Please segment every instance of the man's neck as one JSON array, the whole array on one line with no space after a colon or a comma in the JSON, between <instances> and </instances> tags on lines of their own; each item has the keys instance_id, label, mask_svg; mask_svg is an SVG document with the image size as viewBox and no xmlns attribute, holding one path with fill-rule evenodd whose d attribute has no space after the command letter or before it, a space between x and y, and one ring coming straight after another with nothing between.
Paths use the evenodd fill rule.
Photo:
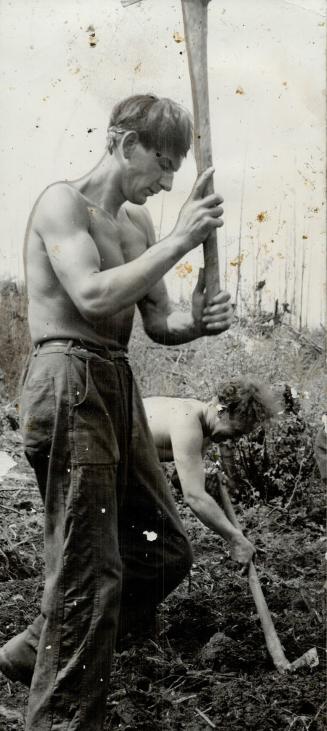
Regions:
<instances>
[{"instance_id":1,"label":"man's neck","mask_svg":"<svg viewBox=\"0 0 327 731\"><path fill-rule=\"evenodd\" d=\"M78 179L72 182L79 191L96 205L102 208L116 218L120 208L126 199L123 193L121 183L121 172L115 157L106 153L97 164L90 172Z\"/></svg>"},{"instance_id":2,"label":"man's neck","mask_svg":"<svg viewBox=\"0 0 327 731\"><path fill-rule=\"evenodd\" d=\"M218 443L223 441L233 436L233 431L230 423L228 418L226 418L226 410L220 406L218 400L215 396L211 401L205 404L206 408L210 410L210 412L215 411L215 418L209 418L209 424L208 424L210 431L209 435L213 442Z\"/></svg>"}]
</instances>

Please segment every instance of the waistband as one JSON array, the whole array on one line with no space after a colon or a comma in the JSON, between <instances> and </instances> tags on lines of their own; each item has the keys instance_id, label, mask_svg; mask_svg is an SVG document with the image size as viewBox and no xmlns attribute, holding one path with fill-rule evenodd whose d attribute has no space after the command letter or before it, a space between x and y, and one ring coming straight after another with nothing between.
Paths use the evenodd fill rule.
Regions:
<instances>
[{"instance_id":1,"label":"waistband","mask_svg":"<svg viewBox=\"0 0 327 731\"><path fill-rule=\"evenodd\" d=\"M128 350L121 347L117 348L112 345L109 346L92 343L78 339L59 338L57 339L50 339L39 343L33 348L32 355L37 356L40 351L53 352L63 352L68 355L71 351L78 351L81 355L89 353L97 355L104 358L122 358L128 361Z\"/></svg>"}]
</instances>

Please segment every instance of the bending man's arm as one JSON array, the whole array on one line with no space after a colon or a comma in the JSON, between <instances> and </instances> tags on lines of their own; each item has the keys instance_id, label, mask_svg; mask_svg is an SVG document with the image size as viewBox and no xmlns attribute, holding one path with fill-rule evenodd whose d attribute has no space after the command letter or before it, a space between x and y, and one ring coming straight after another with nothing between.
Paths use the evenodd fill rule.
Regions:
<instances>
[{"instance_id":1,"label":"bending man's arm","mask_svg":"<svg viewBox=\"0 0 327 731\"><path fill-rule=\"evenodd\" d=\"M188 417L187 424L176 423L171 429L171 440L175 463L185 500L200 521L217 533L229 543L232 558L245 565L249 563L254 553L254 547L231 523L216 502L205 490L205 474L202 457L203 432L200 422L194 418L193 423Z\"/></svg>"}]
</instances>

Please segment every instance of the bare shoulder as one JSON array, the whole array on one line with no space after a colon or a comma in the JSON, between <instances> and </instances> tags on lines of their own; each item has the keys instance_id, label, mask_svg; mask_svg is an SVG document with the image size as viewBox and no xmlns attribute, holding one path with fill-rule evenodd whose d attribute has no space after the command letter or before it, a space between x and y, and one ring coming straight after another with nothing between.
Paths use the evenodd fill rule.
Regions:
<instances>
[{"instance_id":1,"label":"bare shoulder","mask_svg":"<svg viewBox=\"0 0 327 731\"><path fill-rule=\"evenodd\" d=\"M219 422L219 417L216 406L206 403L199 402L201 403L201 413L200 417L203 428L205 434L210 435L214 432Z\"/></svg>"},{"instance_id":2,"label":"bare shoulder","mask_svg":"<svg viewBox=\"0 0 327 731\"><path fill-rule=\"evenodd\" d=\"M147 413L161 417L169 418L173 424L181 421L190 421L201 418L203 404L199 401L191 398L165 397L157 396L159 397L149 397L143 400Z\"/></svg>"},{"instance_id":3,"label":"bare shoulder","mask_svg":"<svg viewBox=\"0 0 327 731\"><path fill-rule=\"evenodd\" d=\"M66 181L62 181L49 185L40 195L34 205L31 215L34 226L43 228L44 225L48 224L51 219L56 219L60 216L61 220L68 220L73 224L83 225L88 225L88 210L86 201L79 191Z\"/></svg>"},{"instance_id":4,"label":"bare shoulder","mask_svg":"<svg viewBox=\"0 0 327 731\"><path fill-rule=\"evenodd\" d=\"M203 409L203 405L201 401L191 398L171 399L174 403L172 409L172 413L186 420L190 421L195 419L197 420L201 417Z\"/></svg>"},{"instance_id":5,"label":"bare shoulder","mask_svg":"<svg viewBox=\"0 0 327 731\"><path fill-rule=\"evenodd\" d=\"M148 246L152 245L155 241L155 235L153 223L149 212L145 206L137 205L127 201L123 206L123 210L126 214L132 224L138 227L145 234Z\"/></svg>"}]
</instances>

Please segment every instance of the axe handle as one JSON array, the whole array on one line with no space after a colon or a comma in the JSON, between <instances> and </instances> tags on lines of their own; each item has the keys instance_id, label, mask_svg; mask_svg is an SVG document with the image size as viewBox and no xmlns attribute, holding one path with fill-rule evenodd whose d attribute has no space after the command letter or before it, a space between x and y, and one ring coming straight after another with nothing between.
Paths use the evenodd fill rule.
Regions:
<instances>
[{"instance_id":1,"label":"axe handle","mask_svg":"<svg viewBox=\"0 0 327 731\"><path fill-rule=\"evenodd\" d=\"M182 0L182 5L185 41L187 50L192 92L194 115L194 148L198 173L202 172L212 164L212 152L209 107L208 74L207 65L207 32L208 0ZM203 244L206 292L208 301L220 291L219 266L217 243L217 233L215 229ZM206 195L214 192L213 183L211 180L206 190Z\"/></svg>"},{"instance_id":2,"label":"axe handle","mask_svg":"<svg viewBox=\"0 0 327 731\"><path fill-rule=\"evenodd\" d=\"M273 623L272 618L262 591L259 579L253 562L251 561L248 574L249 584L264 634L267 648L278 671L283 672L290 668L290 664L285 655ZM226 487L220 482L219 488L222 506L226 515L234 527L242 531L241 527L237 518Z\"/></svg>"}]
</instances>

